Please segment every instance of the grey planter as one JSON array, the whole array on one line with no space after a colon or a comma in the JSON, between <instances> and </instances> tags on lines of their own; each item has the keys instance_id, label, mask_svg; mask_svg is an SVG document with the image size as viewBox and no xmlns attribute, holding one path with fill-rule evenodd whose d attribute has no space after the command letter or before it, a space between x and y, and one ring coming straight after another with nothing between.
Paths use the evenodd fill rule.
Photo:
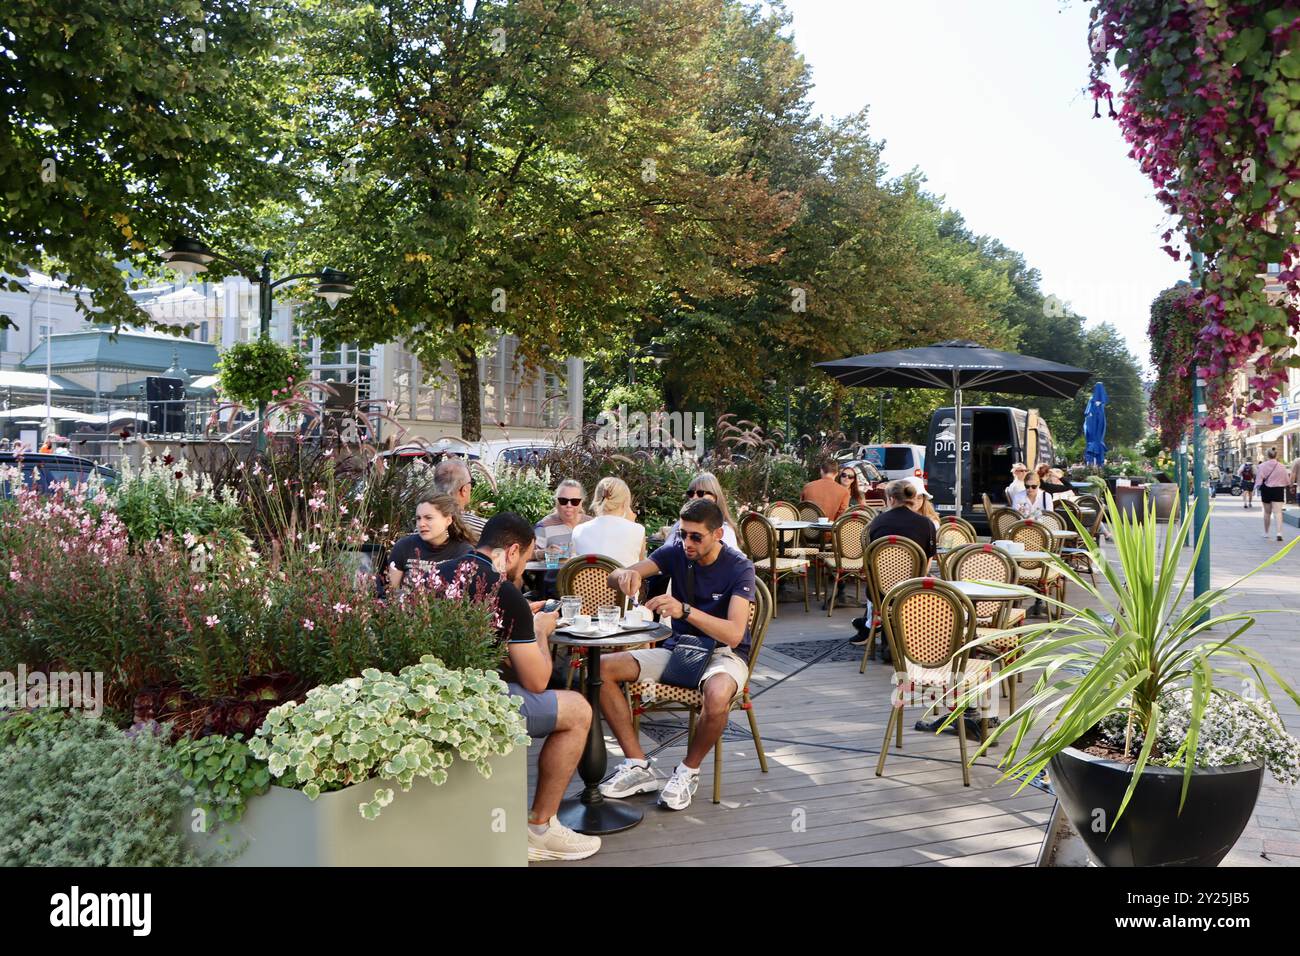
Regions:
<instances>
[{"instance_id":1,"label":"grey planter","mask_svg":"<svg viewBox=\"0 0 1300 956\"><path fill-rule=\"evenodd\" d=\"M1157 522L1165 523L1169 521L1173 515L1175 501L1178 491L1178 485L1174 483L1157 483L1153 486L1153 497Z\"/></svg>"},{"instance_id":2,"label":"grey planter","mask_svg":"<svg viewBox=\"0 0 1300 956\"><path fill-rule=\"evenodd\" d=\"M391 781L373 780L309 800L302 792L277 786L250 801L240 822L205 833L194 833L188 819L182 823L193 847L217 865L238 866L527 866L527 749L517 747L509 756L492 758L492 778L484 779L472 765L457 760L448 771L448 779L441 787L419 777L407 793ZM357 808L383 786L394 788L394 799L375 820L365 820Z\"/></svg>"}]
</instances>

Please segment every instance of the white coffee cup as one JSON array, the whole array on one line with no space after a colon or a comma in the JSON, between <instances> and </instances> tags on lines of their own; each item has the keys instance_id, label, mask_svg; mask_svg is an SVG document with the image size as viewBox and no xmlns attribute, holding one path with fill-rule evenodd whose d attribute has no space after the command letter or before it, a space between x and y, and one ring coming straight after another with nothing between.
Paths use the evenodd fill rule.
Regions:
<instances>
[{"instance_id":1,"label":"white coffee cup","mask_svg":"<svg viewBox=\"0 0 1300 956\"><path fill-rule=\"evenodd\" d=\"M592 617L588 614L575 614L573 621L573 629L577 631L587 631L591 629L592 623Z\"/></svg>"}]
</instances>

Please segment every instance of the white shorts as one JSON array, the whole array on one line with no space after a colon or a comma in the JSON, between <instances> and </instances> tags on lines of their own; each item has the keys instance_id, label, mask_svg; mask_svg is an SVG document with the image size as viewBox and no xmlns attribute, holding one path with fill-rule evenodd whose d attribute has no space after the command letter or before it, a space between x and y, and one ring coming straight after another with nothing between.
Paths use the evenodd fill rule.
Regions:
<instances>
[{"instance_id":1,"label":"white shorts","mask_svg":"<svg viewBox=\"0 0 1300 956\"><path fill-rule=\"evenodd\" d=\"M736 681L737 693L744 689L748 678L748 665L730 647L722 646L714 650L700 682L702 687L714 674L725 673ZM637 680L648 683L658 682L672 655L672 651L660 648L649 648L630 651L631 654L637 661L641 670Z\"/></svg>"}]
</instances>

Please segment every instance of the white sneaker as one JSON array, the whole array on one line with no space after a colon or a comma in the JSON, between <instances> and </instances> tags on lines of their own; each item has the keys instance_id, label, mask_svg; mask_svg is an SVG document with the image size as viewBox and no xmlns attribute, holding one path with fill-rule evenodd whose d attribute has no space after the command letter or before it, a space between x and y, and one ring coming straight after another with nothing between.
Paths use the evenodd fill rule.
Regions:
<instances>
[{"instance_id":1,"label":"white sneaker","mask_svg":"<svg viewBox=\"0 0 1300 956\"><path fill-rule=\"evenodd\" d=\"M598 852L601 846L601 839L597 836L589 836L578 833L562 825L555 816L551 817L548 828L545 833L538 835L529 826L528 833L528 861L533 862L557 860L562 861L573 861L587 858Z\"/></svg>"},{"instance_id":2,"label":"white sneaker","mask_svg":"<svg viewBox=\"0 0 1300 956\"><path fill-rule=\"evenodd\" d=\"M699 771L691 771L679 764L675 769L672 775L664 785L658 801L659 804L673 810L683 810L690 806L693 796L698 788L699 778Z\"/></svg>"},{"instance_id":3,"label":"white sneaker","mask_svg":"<svg viewBox=\"0 0 1300 956\"><path fill-rule=\"evenodd\" d=\"M660 776L648 762L643 766L625 758L618 766L613 778L599 786L599 792L607 798L618 799L624 798L640 793L658 791L662 785Z\"/></svg>"}]
</instances>

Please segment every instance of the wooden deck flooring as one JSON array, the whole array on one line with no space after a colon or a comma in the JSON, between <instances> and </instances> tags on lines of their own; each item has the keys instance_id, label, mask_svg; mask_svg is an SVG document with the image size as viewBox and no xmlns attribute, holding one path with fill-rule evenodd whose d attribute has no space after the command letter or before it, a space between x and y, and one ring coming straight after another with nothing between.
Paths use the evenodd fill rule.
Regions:
<instances>
[{"instance_id":1,"label":"wooden deck flooring","mask_svg":"<svg viewBox=\"0 0 1300 956\"><path fill-rule=\"evenodd\" d=\"M922 709L908 709L903 751L890 750L883 778L874 775L888 713L892 668L872 661L865 676L858 673L859 650L852 659L809 664L782 652L782 645L799 644L803 656L824 649L839 657L857 610L838 610L832 618L783 601L783 615L773 623L755 679L755 712L768 757L769 773L761 773L744 714L737 711L724 738L723 802L712 804L712 759L703 764L699 790L690 809L676 813L655 807L653 793L630 798L647 811L644 821L633 829L606 837L601 852L588 860L560 866L770 866L1033 865L1041 845L1055 798L1031 786L1016 794L1013 784L1001 783L990 759L982 759L972 771L972 787L962 786L957 737L918 732L912 728ZM685 753L685 718L663 715L642 724L643 744L666 774ZM611 769L621 757L613 738L607 734Z\"/></svg>"}]
</instances>

